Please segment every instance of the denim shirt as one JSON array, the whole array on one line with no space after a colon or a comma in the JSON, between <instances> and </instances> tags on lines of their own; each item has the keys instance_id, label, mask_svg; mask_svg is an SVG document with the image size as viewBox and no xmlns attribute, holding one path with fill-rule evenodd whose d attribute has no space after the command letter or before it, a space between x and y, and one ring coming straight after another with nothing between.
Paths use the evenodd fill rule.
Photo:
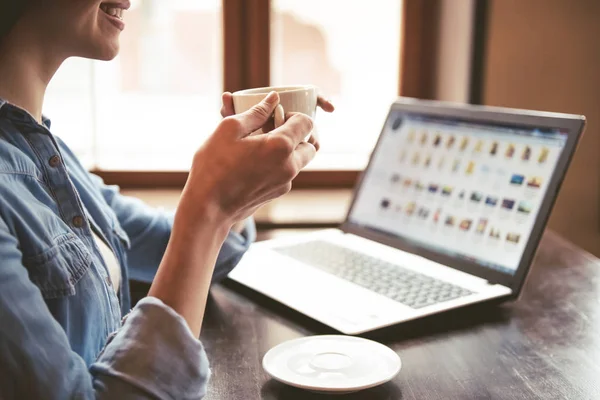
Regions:
<instances>
[{"instance_id":1,"label":"denim shirt","mask_svg":"<svg viewBox=\"0 0 600 400\"><path fill-rule=\"evenodd\" d=\"M139 201L120 195L116 187L107 186L83 167L69 148L49 131L50 121L39 124L26 112L0 99L0 399L133 398L154 398L185 399L200 398L205 394L210 371L203 346L176 312L156 298L146 297L130 310L129 279L151 282L165 250L171 231L173 216L150 208ZM223 278L237 263L255 237L254 225L250 221L242 235L230 233L219 254L213 280ZM93 238L95 232L114 252L121 268L121 286L116 290L112 287L107 267Z\"/></svg>"}]
</instances>

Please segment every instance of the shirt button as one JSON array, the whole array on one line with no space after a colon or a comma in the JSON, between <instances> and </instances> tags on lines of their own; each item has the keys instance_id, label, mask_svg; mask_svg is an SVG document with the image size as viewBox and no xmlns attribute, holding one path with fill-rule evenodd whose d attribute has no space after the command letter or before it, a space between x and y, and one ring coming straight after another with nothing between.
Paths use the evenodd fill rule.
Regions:
<instances>
[{"instance_id":1,"label":"shirt button","mask_svg":"<svg viewBox=\"0 0 600 400\"><path fill-rule=\"evenodd\" d=\"M78 216L73 217L72 222L73 224L76 228L80 228L84 226L85 222L83 217L78 215Z\"/></svg>"},{"instance_id":2,"label":"shirt button","mask_svg":"<svg viewBox=\"0 0 600 400\"><path fill-rule=\"evenodd\" d=\"M53 155L49 160L49 165L53 168L55 168L59 166L60 164L60 157L57 155Z\"/></svg>"},{"instance_id":3,"label":"shirt button","mask_svg":"<svg viewBox=\"0 0 600 400\"><path fill-rule=\"evenodd\" d=\"M110 276L107 276L106 279L106 281L109 287L113 286L112 285L112 282Z\"/></svg>"}]
</instances>

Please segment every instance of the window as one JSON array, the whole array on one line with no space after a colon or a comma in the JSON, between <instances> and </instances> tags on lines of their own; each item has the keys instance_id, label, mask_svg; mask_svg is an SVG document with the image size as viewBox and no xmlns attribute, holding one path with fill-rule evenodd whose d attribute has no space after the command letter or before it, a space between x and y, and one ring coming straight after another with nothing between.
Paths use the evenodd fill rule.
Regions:
<instances>
[{"instance_id":1,"label":"window","mask_svg":"<svg viewBox=\"0 0 600 400\"><path fill-rule=\"evenodd\" d=\"M207 135L211 133L219 120L220 97L222 90L221 33L221 1L211 0L142 0L127 15L128 28L124 31L121 54L115 62L98 64L96 70L96 103L98 137L97 164L104 169L187 169L194 152Z\"/></svg>"},{"instance_id":2,"label":"window","mask_svg":"<svg viewBox=\"0 0 600 400\"><path fill-rule=\"evenodd\" d=\"M93 99L93 83L92 79L93 73L93 62L83 59L73 58L66 61L50 83L44 101L44 114L50 118L52 123L51 130L65 141L79 157L83 164L87 167L91 167L94 162L94 143L95 133Z\"/></svg>"},{"instance_id":3,"label":"window","mask_svg":"<svg viewBox=\"0 0 600 400\"><path fill-rule=\"evenodd\" d=\"M354 169L364 167L381 129L391 103L398 95L399 86L401 2L397 0L379 0L375 2L335 0L271 0L271 83L276 86L297 83L308 83L317 85L334 103L337 109L334 114L319 113L316 121L323 147L311 168L326 169Z\"/></svg>"},{"instance_id":4,"label":"window","mask_svg":"<svg viewBox=\"0 0 600 400\"><path fill-rule=\"evenodd\" d=\"M272 85L312 83L320 87L323 93L335 102L337 110L333 115L317 114L317 126L321 135L323 150L313 164L312 169L358 169L364 167L391 102L399 93L402 0L380 0L376 2L350 2L342 0L263 0L259 1L237 0L134 0L126 18L127 26L121 37L121 54L112 62L94 62L78 59L68 60L52 82L47 95L44 113L53 121L53 132L64 139L90 168L108 171L187 171L194 152L219 121L220 96L229 74L236 70L223 62L226 47L239 49L239 59L248 61L251 35L242 35L242 43L232 43L235 37L226 33L259 26L257 8L263 7L271 29L259 46L266 46L269 60L253 64L252 68L266 71ZM238 12L236 19L227 18L226 10ZM238 70L248 66L242 61ZM246 87L257 84L245 82Z\"/></svg>"},{"instance_id":5,"label":"window","mask_svg":"<svg viewBox=\"0 0 600 400\"><path fill-rule=\"evenodd\" d=\"M69 60L56 77L48 92L45 112L53 121L53 132L64 139L86 162L87 166L108 170L187 170L194 152L219 121L220 98L222 90L222 23L221 2L217 0L137 0L126 14L127 26L121 37L121 53L115 60L110 62L93 62L82 60Z\"/></svg>"}]
</instances>

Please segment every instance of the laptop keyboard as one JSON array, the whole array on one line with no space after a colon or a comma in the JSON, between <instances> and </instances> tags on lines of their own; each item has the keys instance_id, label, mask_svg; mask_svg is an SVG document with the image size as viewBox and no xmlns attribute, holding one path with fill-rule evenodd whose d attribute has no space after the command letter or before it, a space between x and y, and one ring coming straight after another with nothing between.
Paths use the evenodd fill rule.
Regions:
<instances>
[{"instance_id":1,"label":"laptop keyboard","mask_svg":"<svg viewBox=\"0 0 600 400\"><path fill-rule=\"evenodd\" d=\"M401 267L395 264L340 246L324 241L317 240L286 247L274 248L275 251L332 274L415 309L458 298L472 294L473 292L460 287Z\"/></svg>"}]
</instances>

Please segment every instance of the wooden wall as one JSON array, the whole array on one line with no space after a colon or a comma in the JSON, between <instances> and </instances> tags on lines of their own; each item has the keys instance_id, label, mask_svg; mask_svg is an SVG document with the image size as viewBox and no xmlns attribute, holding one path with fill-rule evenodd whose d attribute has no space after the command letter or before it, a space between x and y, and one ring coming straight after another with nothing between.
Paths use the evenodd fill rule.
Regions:
<instances>
[{"instance_id":1,"label":"wooden wall","mask_svg":"<svg viewBox=\"0 0 600 400\"><path fill-rule=\"evenodd\" d=\"M564 183L550 221L549 226L573 242L600 257L600 225L599 220L600 192L600 0L489 0L488 31L483 82L483 100L485 104L584 114L588 119L588 127Z\"/></svg>"}]
</instances>

